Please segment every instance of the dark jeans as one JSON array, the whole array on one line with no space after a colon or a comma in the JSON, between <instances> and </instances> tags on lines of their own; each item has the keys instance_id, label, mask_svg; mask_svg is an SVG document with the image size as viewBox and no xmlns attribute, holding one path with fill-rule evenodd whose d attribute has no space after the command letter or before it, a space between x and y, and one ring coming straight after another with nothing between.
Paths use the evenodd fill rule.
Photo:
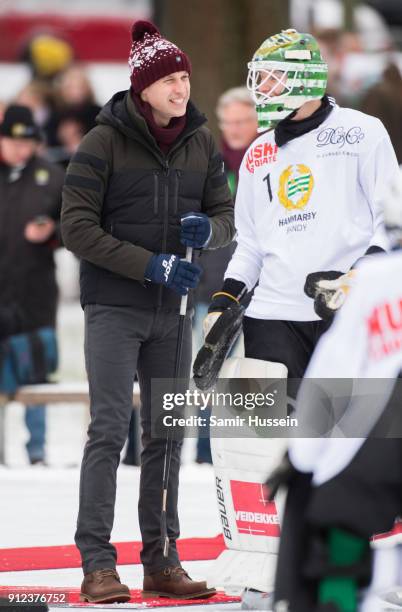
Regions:
<instances>
[{"instance_id":1,"label":"dark jeans","mask_svg":"<svg viewBox=\"0 0 402 612\"><path fill-rule=\"evenodd\" d=\"M151 436L151 378L173 378L179 316L176 312L143 310L130 307L107 306L92 304L85 307L85 347L86 365L89 383L91 420L81 469L79 514L75 540L81 554L84 574L103 568L114 568L116 564L116 550L109 541L113 523L116 492L116 472L127 435L131 415L134 375L137 370L141 392L141 414L142 436L141 472L139 502L139 519L143 546L141 557L145 574L155 573L167 566L179 566L176 543L179 533L177 505L181 442L174 442L170 470L167 510L167 527L170 540L169 556L165 560L161 546L160 525L163 469L166 441ZM188 379L191 360L191 316L187 314L185 324L180 376Z\"/></svg>"}]
</instances>

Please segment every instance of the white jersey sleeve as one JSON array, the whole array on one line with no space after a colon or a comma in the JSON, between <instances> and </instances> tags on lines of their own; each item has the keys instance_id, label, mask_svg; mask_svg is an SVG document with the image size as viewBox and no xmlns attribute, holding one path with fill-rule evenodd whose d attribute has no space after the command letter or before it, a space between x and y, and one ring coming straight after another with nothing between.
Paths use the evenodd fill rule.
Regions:
<instances>
[{"instance_id":1,"label":"white jersey sleeve","mask_svg":"<svg viewBox=\"0 0 402 612\"><path fill-rule=\"evenodd\" d=\"M236 239L237 245L235 252L227 268L224 278L231 278L245 283L249 292L252 290L258 281L263 262L263 254L258 245L256 227L256 221L254 217L254 213L255 209L252 176L245 171L243 159L239 174L239 180L235 206L235 225L237 233Z\"/></svg>"},{"instance_id":2,"label":"white jersey sleeve","mask_svg":"<svg viewBox=\"0 0 402 612\"><path fill-rule=\"evenodd\" d=\"M376 145L362 162L359 171L359 178L362 189L369 204L373 219L373 233L369 246L378 246L387 251L389 244L385 231L383 221L383 207L385 194L388 187L399 173L399 168L396 156L388 134L380 121L378 121L382 135Z\"/></svg>"},{"instance_id":3,"label":"white jersey sleeve","mask_svg":"<svg viewBox=\"0 0 402 612\"><path fill-rule=\"evenodd\" d=\"M356 286L351 290L349 298L336 316L333 324L327 333L320 339L305 375L303 385L314 379L318 382L334 378L353 379L353 394L347 410L339 423L343 432L350 435L359 432L359 437L330 437L310 439L296 438L291 440L289 452L293 464L300 470L313 472L313 484L319 485L341 472L354 457L382 413L394 386L394 382L402 368L402 289L400 281L402 277L402 252L370 257L358 267ZM310 420L314 415L314 406L310 407L313 412L307 413L308 405L298 402L297 410L310 414Z\"/></svg>"}]
</instances>

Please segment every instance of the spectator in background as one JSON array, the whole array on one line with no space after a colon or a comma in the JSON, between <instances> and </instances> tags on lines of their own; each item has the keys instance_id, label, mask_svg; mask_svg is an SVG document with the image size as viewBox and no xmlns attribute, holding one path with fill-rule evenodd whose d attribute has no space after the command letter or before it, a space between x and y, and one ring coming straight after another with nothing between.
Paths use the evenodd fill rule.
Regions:
<instances>
[{"instance_id":1,"label":"spectator in background","mask_svg":"<svg viewBox=\"0 0 402 612\"><path fill-rule=\"evenodd\" d=\"M33 114L35 123L41 128L44 136L44 145L48 145L53 137L54 127L53 115L55 110L54 95L56 78L71 65L74 55L71 45L61 38L50 33L41 33L32 37L25 46L21 54L21 60L27 63L31 72L31 80L17 95L13 102L20 105L29 107Z\"/></svg>"},{"instance_id":2,"label":"spectator in background","mask_svg":"<svg viewBox=\"0 0 402 612\"><path fill-rule=\"evenodd\" d=\"M355 108L359 108L362 90L366 88L367 75L361 69L356 71L351 55L358 54L366 55L367 63L370 64L370 55L382 53L389 50L393 47L393 41L389 29L382 15L373 7L363 2L355 2L350 15L351 19L349 24L346 8L346 3L341 0L292 0L290 8L290 14L292 25L299 31L311 31L319 43L322 55L329 66L327 94L336 98L338 104L344 105Z\"/></svg>"},{"instance_id":3,"label":"spectator in background","mask_svg":"<svg viewBox=\"0 0 402 612\"><path fill-rule=\"evenodd\" d=\"M402 164L402 77L399 69L395 63L390 62L384 70L381 80L367 91L361 102L361 110L365 113L375 116L381 120L390 136L397 158L399 164Z\"/></svg>"},{"instance_id":4,"label":"spectator in background","mask_svg":"<svg viewBox=\"0 0 402 612\"><path fill-rule=\"evenodd\" d=\"M239 167L247 149L257 135L257 116L254 103L250 93L246 87L236 87L228 90L221 95L217 103L216 112L221 132L221 151L228 181L233 198L235 197L237 187ZM223 281L223 276L235 248L235 242L218 250L202 252L202 263L204 272L196 292L196 305L194 323L194 328L196 336L196 350L200 347L203 341L202 323L207 313L208 307L212 294L220 289ZM204 426L197 442L196 463L212 463L209 437L208 432ZM203 411L203 417L208 417L208 411Z\"/></svg>"},{"instance_id":5,"label":"spectator in background","mask_svg":"<svg viewBox=\"0 0 402 612\"><path fill-rule=\"evenodd\" d=\"M29 107L32 112L35 124L40 127L46 137L46 127L51 115L53 111L52 104L52 90L51 85L38 81L31 81L19 92L14 101L16 104Z\"/></svg>"},{"instance_id":6,"label":"spectator in background","mask_svg":"<svg viewBox=\"0 0 402 612\"><path fill-rule=\"evenodd\" d=\"M58 243L57 238L64 173L36 154L40 140L40 133L29 107L11 105L6 109L0 129L0 245L0 340L15 334L32 332L42 327L55 327L56 320L57 290L53 252ZM31 464L43 463L45 459L45 405L26 407L25 419L30 435L26 448Z\"/></svg>"},{"instance_id":7,"label":"spectator in background","mask_svg":"<svg viewBox=\"0 0 402 612\"><path fill-rule=\"evenodd\" d=\"M346 8L346 3L342 0L293 0L290 4L290 21L295 28L300 31L312 30L315 36L321 40L321 33L328 32L337 32L346 35L340 43L349 50L357 45L365 52L378 52L391 48L393 43L388 27L382 15L372 6L365 2L353 2L353 32L345 32Z\"/></svg>"},{"instance_id":8,"label":"spectator in background","mask_svg":"<svg viewBox=\"0 0 402 612\"><path fill-rule=\"evenodd\" d=\"M236 192L238 179L239 168L244 155L247 149L257 135L257 115L255 110L255 106L250 93L246 87L237 87L228 90L221 95L217 103L216 112L222 136L221 143L221 150L225 164L225 168L232 194L234 196Z\"/></svg>"},{"instance_id":9,"label":"spectator in background","mask_svg":"<svg viewBox=\"0 0 402 612\"><path fill-rule=\"evenodd\" d=\"M80 144L82 139L88 130L88 119L85 110L75 109L69 109L57 114L56 121L57 122L56 137L59 144L48 148L47 154L48 160L61 164L66 170L71 158L77 150Z\"/></svg>"},{"instance_id":10,"label":"spectator in background","mask_svg":"<svg viewBox=\"0 0 402 612\"><path fill-rule=\"evenodd\" d=\"M316 37L322 50L322 55L329 66L327 87L328 95L335 97L339 101L343 102L344 92L344 76L345 70L344 66L349 50L344 43L345 34L342 29L334 28L325 28L319 30Z\"/></svg>"},{"instance_id":11,"label":"spectator in background","mask_svg":"<svg viewBox=\"0 0 402 612\"><path fill-rule=\"evenodd\" d=\"M96 102L94 93L89 79L83 67L76 64L71 66L59 76L55 83L54 94L54 105L55 111L48 125L49 147L65 147L71 152L76 147L79 134L84 135L95 126L95 118L100 110L100 106Z\"/></svg>"},{"instance_id":12,"label":"spectator in background","mask_svg":"<svg viewBox=\"0 0 402 612\"><path fill-rule=\"evenodd\" d=\"M21 60L27 62L30 68L33 80L45 83L51 83L53 79L68 67L72 63L74 56L73 50L69 42L51 33L42 32L37 34L30 39L23 50L21 56Z\"/></svg>"}]
</instances>

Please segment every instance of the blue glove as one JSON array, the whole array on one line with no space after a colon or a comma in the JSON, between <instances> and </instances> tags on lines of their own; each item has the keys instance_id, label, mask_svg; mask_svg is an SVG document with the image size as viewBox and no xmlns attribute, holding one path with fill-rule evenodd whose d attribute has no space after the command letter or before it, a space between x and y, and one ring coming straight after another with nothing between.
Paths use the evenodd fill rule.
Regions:
<instances>
[{"instance_id":1,"label":"blue glove","mask_svg":"<svg viewBox=\"0 0 402 612\"><path fill-rule=\"evenodd\" d=\"M185 215L181 218L181 225L182 223L180 241L184 245L198 249L205 247L209 242L212 232L211 224L208 216L202 213L197 213L193 212Z\"/></svg>"},{"instance_id":2,"label":"blue glove","mask_svg":"<svg viewBox=\"0 0 402 612\"><path fill-rule=\"evenodd\" d=\"M187 294L189 288L193 288L197 286L201 275L202 270L198 265L182 260L177 256L173 254L154 254L149 261L144 274L145 279L157 284L163 284L181 295Z\"/></svg>"}]
</instances>

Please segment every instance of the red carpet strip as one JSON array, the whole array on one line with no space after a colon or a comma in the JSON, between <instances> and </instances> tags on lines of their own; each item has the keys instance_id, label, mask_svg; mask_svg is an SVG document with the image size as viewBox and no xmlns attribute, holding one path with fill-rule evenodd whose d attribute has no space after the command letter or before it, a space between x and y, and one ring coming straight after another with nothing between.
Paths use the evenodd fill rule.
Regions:
<instances>
[{"instance_id":1,"label":"red carpet strip","mask_svg":"<svg viewBox=\"0 0 402 612\"><path fill-rule=\"evenodd\" d=\"M74 568L81 567L81 559L77 548L73 544L63 546L52 546L0 549L0 572L57 569ZM223 536L220 534L214 537L206 538L192 538L178 540L178 546L179 556L182 561L211 560L216 559L225 548ZM141 542L121 542L114 544L117 550L118 556L117 561L118 565L140 564L139 554L142 547Z\"/></svg>"}]
</instances>

